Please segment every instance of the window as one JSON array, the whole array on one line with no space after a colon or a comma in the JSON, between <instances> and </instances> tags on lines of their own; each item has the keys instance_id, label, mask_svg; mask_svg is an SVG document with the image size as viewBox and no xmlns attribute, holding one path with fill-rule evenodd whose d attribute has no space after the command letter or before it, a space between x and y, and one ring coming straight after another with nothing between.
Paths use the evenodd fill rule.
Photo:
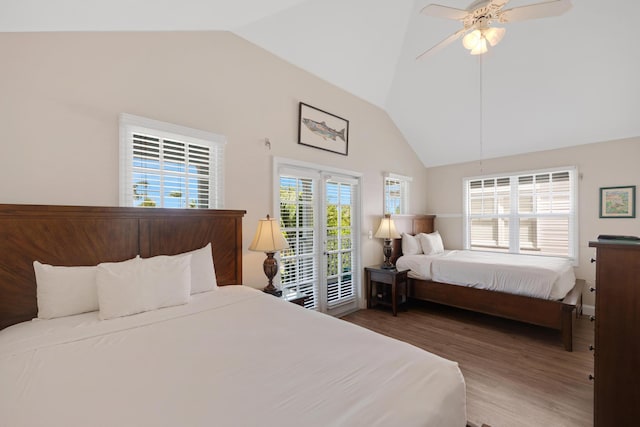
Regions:
<instances>
[{"instance_id":1,"label":"window","mask_svg":"<svg viewBox=\"0 0 640 427\"><path fill-rule=\"evenodd\" d=\"M407 214L409 210L409 184L413 178L390 173L386 173L384 179L384 214Z\"/></svg>"},{"instance_id":2,"label":"window","mask_svg":"<svg viewBox=\"0 0 640 427\"><path fill-rule=\"evenodd\" d=\"M465 249L568 257L575 259L577 252L577 213L575 168L565 168L560 170L542 171L503 176L468 178L464 180L465 208Z\"/></svg>"},{"instance_id":3,"label":"window","mask_svg":"<svg viewBox=\"0 0 640 427\"><path fill-rule=\"evenodd\" d=\"M120 117L120 206L179 208L223 208L224 145L226 141L223 136L122 113Z\"/></svg>"}]
</instances>

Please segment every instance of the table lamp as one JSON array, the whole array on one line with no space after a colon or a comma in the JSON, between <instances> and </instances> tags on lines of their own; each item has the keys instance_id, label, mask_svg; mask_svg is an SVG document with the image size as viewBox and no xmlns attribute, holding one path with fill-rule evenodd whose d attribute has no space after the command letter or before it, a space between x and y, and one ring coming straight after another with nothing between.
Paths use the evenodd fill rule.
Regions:
<instances>
[{"instance_id":1,"label":"table lamp","mask_svg":"<svg viewBox=\"0 0 640 427\"><path fill-rule=\"evenodd\" d=\"M391 218L390 214L386 214L382 220L378 229L375 234L375 238L383 238L384 240L383 252L385 259L384 263L382 264L381 268L386 269L393 269L396 267L391 263L390 259L392 252L392 248L391 243L392 239L402 238L401 236L397 231L394 223Z\"/></svg>"},{"instance_id":2,"label":"table lamp","mask_svg":"<svg viewBox=\"0 0 640 427\"><path fill-rule=\"evenodd\" d=\"M284 237L280 228L277 220L270 218L268 214L266 219L260 219L256 233L252 242L249 247L249 250L256 251L265 252L267 256L263 264L263 270L268 279L268 285L262 289L265 292L279 296L283 293L273 285L273 279L277 273L278 269L278 265L277 261L274 257L274 253L283 249L289 248L289 244Z\"/></svg>"}]
</instances>

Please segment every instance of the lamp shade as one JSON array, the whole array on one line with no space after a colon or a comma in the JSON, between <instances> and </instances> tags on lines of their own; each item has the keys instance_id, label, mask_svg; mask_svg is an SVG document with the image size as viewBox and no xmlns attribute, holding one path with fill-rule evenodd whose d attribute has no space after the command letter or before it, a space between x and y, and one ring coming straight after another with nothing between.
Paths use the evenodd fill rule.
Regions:
<instances>
[{"instance_id":1,"label":"lamp shade","mask_svg":"<svg viewBox=\"0 0 640 427\"><path fill-rule=\"evenodd\" d=\"M472 49L477 45L480 40L482 36L480 30L475 30L467 34L463 39L463 46L467 49L471 50Z\"/></svg>"},{"instance_id":2,"label":"lamp shade","mask_svg":"<svg viewBox=\"0 0 640 427\"><path fill-rule=\"evenodd\" d=\"M401 235L396 231L395 225L393 221L390 217L390 215L385 215L381 222L379 227L375 234L376 239L377 238L390 239L394 239L401 238Z\"/></svg>"},{"instance_id":3,"label":"lamp shade","mask_svg":"<svg viewBox=\"0 0 640 427\"><path fill-rule=\"evenodd\" d=\"M488 51L486 39L482 38L480 40L472 50L471 48L470 54L473 55L477 55L486 53Z\"/></svg>"},{"instance_id":4,"label":"lamp shade","mask_svg":"<svg viewBox=\"0 0 640 427\"><path fill-rule=\"evenodd\" d=\"M278 222L276 219L270 218L268 214L266 219L260 219L256 233L252 242L249 247L249 250L269 253L279 251L283 249L289 248L289 245L282 233Z\"/></svg>"},{"instance_id":5,"label":"lamp shade","mask_svg":"<svg viewBox=\"0 0 640 427\"><path fill-rule=\"evenodd\" d=\"M483 31L483 35L492 47L497 45L501 41L504 36L506 29L504 28L492 27Z\"/></svg>"},{"instance_id":6,"label":"lamp shade","mask_svg":"<svg viewBox=\"0 0 640 427\"><path fill-rule=\"evenodd\" d=\"M484 28L477 29L467 34L463 39L463 45L465 48L470 50L472 55L477 55L486 53L488 50L487 42L492 47L497 45L501 41L507 29L496 27L482 27Z\"/></svg>"}]
</instances>

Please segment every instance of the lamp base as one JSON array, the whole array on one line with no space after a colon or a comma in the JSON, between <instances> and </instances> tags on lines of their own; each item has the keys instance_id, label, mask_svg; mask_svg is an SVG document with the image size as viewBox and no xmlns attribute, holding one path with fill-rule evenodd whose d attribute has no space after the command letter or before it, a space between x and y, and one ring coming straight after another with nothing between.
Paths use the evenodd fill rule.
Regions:
<instances>
[{"instance_id":1,"label":"lamp base","mask_svg":"<svg viewBox=\"0 0 640 427\"><path fill-rule=\"evenodd\" d=\"M264 272L268 279L268 285L263 288L263 292L278 296L282 296L282 291L276 288L273 284L273 278L277 273L278 269L278 265L277 261L274 257L274 252L266 252L267 257L263 264L263 268Z\"/></svg>"},{"instance_id":2,"label":"lamp base","mask_svg":"<svg viewBox=\"0 0 640 427\"><path fill-rule=\"evenodd\" d=\"M396 269L396 266L389 262L388 265L385 261L380 267L381 269L385 269L392 270Z\"/></svg>"},{"instance_id":3,"label":"lamp base","mask_svg":"<svg viewBox=\"0 0 640 427\"><path fill-rule=\"evenodd\" d=\"M395 265L391 262L390 258L392 254L392 243L391 239L384 239L383 251L384 257L385 258L384 262L381 266L382 269L395 269Z\"/></svg>"},{"instance_id":4,"label":"lamp base","mask_svg":"<svg viewBox=\"0 0 640 427\"><path fill-rule=\"evenodd\" d=\"M263 287L263 292L271 294L275 296L280 297L282 294L282 290L275 288L275 286L273 290L269 289L268 290L266 286L264 289Z\"/></svg>"}]
</instances>

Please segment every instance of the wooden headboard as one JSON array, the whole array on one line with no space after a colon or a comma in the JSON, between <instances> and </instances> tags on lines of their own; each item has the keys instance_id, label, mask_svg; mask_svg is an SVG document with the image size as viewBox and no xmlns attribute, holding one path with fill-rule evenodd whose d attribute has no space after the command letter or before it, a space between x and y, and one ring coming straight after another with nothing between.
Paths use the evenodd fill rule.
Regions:
<instances>
[{"instance_id":1,"label":"wooden headboard","mask_svg":"<svg viewBox=\"0 0 640 427\"><path fill-rule=\"evenodd\" d=\"M435 230L434 225L435 215L403 215L396 217L392 216L397 229L401 233L406 233L414 235L421 233L431 233ZM402 254L402 239L394 239L392 242L392 246L393 250L391 258L391 261L394 265L396 261Z\"/></svg>"},{"instance_id":2,"label":"wooden headboard","mask_svg":"<svg viewBox=\"0 0 640 427\"><path fill-rule=\"evenodd\" d=\"M246 211L232 210L165 209L27 205L0 205L0 329L37 317L36 285L33 261L62 266L89 266L104 262L116 262L132 258L138 254L144 257L159 255L171 255L200 248L211 242L218 286L242 284L242 219Z\"/></svg>"}]
</instances>

